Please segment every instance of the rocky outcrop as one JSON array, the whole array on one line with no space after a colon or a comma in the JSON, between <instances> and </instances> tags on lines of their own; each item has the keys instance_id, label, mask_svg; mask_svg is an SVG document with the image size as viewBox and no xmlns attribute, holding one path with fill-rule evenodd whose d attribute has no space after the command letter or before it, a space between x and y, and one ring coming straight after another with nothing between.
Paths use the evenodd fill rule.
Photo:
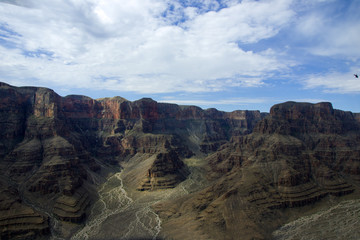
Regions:
<instances>
[{"instance_id":1,"label":"rocky outcrop","mask_svg":"<svg viewBox=\"0 0 360 240\"><path fill-rule=\"evenodd\" d=\"M360 113L353 113L353 115L356 120L356 121L360 122Z\"/></svg>"},{"instance_id":2,"label":"rocky outcrop","mask_svg":"<svg viewBox=\"0 0 360 240\"><path fill-rule=\"evenodd\" d=\"M165 153L159 153L156 157L150 168L148 170L146 176L138 188L139 191L163 189L172 188L176 186L179 183L186 179L186 177L189 173L184 164L180 159L178 155L175 151L170 151Z\"/></svg>"},{"instance_id":3,"label":"rocky outcrop","mask_svg":"<svg viewBox=\"0 0 360 240\"><path fill-rule=\"evenodd\" d=\"M5 233L12 238L35 238L41 235L50 233L47 217L27 205L41 206L39 211L52 209L57 199L62 195L75 198L76 193L87 179L87 169L91 171L98 171L96 164L81 143L81 138L77 137L66 119L62 110L62 98L50 89L28 87L22 88L15 88L5 84L1 84L0 111L1 138L0 143L0 165L5 184L13 186L16 198L21 199L26 197L26 203L16 203L10 212L21 211L13 215L3 215L15 222L19 221L19 225L26 225L23 219L28 219L20 214L24 211L29 215L29 219L35 219L42 228L32 230L30 224L28 230L20 228L10 233ZM73 221L74 217L63 214L59 218L65 221ZM85 216L85 209L81 206L81 214ZM85 197L86 206L88 206L89 198ZM0 201L7 196L0 194ZM42 223L35 218L43 218Z\"/></svg>"},{"instance_id":4,"label":"rocky outcrop","mask_svg":"<svg viewBox=\"0 0 360 240\"><path fill-rule=\"evenodd\" d=\"M50 233L48 217L40 213L24 203L20 197L19 193L15 188L10 186L6 187L6 182L0 180L0 197L1 195L0 204L0 239L34 239L39 236L45 236Z\"/></svg>"},{"instance_id":5,"label":"rocky outcrop","mask_svg":"<svg viewBox=\"0 0 360 240\"><path fill-rule=\"evenodd\" d=\"M268 115L257 111L236 111L228 113L212 109L204 110L195 106L179 106L174 104L160 103L146 97L132 102L120 97L97 99L74 95L62 97L50 89L31 87L14 87L0 82L0 210L3 216L0 220L1 239L14 238L34 238L48 234L52 231L54 217L62 227L75 226L86 219L89 208L97 197L97 187L109 174L124 166L129 168L124 177L136 196L151 194L142 192L160 190L156 194L179 185L184 179L196 186L195 170L207 177L201 188L195 187L191 193L183 189L184 196L167 201L159 201L154 208L161 218L164 236L181 239L268 239L275 228L286 221L293 209L315 203L329 196L342 196L358 191L360 176L360 127L359 114L334 109L330 103L320 103L316 104L288 102L273 106ZM63 231L71 235L72 229Z\"/></svg>"},{"instance_id":6,"label":"rocky outcrop","mask_svg":"<svg viewBox=\"0 0 360 240\"><path fill-rule=\"evenodd\" d=\"M357 131L359 127L355 117L351 112L346 112L339 110L333 109L332 104L327 102L315 104L290 102L285 102L287 103L274 105L270 111L270 117L266 119L256 127L255 131L262 133L277 133L287 135L292 135L308 133L309 134L343 134L349 131Z\"/></svg>"},{"instance_id":7,"label":"rocky outcrop","mask_svg":"<svg viewBox=\"0 0 360 240\"><path fill-rule=\"evenodd\" d=\"M233 137L231 141L221 146L217 151L206 158L209 163L208 176L213 182L209 187L176 203L170 202L157 205L156 209L165 221L164 226L172 236L181 235L185 229L174 230L174 224L185 221L192 225L196 225L202 234L209 234L214 239L269 239L274 229L287 219L282 210L312 204L328 196L339 196L346 195L358 190L360 155L360 133L359 124L352 113L333 109L330 103L323 103L315 104L289 102L276 105L270 110L270 115L258 122L251 134Z\"/></svg>"},{"instance_id":8,"label":"rocky outcrop","mask_svg":"<svg viewBox=\"0 0 360 240\"><path fill-rule=\"evenodd\" d=\"M207 153L215 151L232 137L249 133L262 116L259 111L238 111L227 113L212 109L205 110L194 106L180 106L173 104L159 103L149 98L145 98L132 102L120 97L108 98L95 100L85 96L72 95L61 97L50 89L34 87L14 87L0 82L0 158L1 172L7 181L13 184L19 196L29 196L28 201L37 206L45 205L48 212L61 221L79 223L85 219L87 208L91 203L91 196L95 196L97 192L89 192L95 182L93 175L101 174L102 166L109 164L116 165L136 154L155 155L154 162L150 164L148 169L137 189L149 191L174 187L186 178L188 171L181 159L200 151Z\"/></svg>"},{"instance_id":9,"label":"rocky outcrop","mask_svg":"<svg viewBox=\"0 0 360 240\"><path fill-rule=\"evenodd\" d=\"M57 198L53 208L53 212L55 216L59 219L63 221L75 223L81 223L85 219L86 215L86 209L90 203L88 194L85 190L80 188L75 193L69 194L64 194Z\"/></svg>"},{"instance_id":10,"label":"rocky outcrop","mask_svg":"<svg viewBox=\"0 0 360 240\"><path fill-rule=\"evenodd\" d=\"M280 198L274 201L285 206L301 205L328 194L342 195L354 191L354 187L345 178L358 179L360 159L359 138L359 125L351 113L333 109L330 103L311 104L290 102L276 105L271 109L270 116L259 122L252 134L237 138L233 138L232 142L226 146L222 150L210 157L214 172L224 173L234 168L261 167L266 166L260 173L265 176L271 176L268 180Z\"/></svg>"}]
</instances>

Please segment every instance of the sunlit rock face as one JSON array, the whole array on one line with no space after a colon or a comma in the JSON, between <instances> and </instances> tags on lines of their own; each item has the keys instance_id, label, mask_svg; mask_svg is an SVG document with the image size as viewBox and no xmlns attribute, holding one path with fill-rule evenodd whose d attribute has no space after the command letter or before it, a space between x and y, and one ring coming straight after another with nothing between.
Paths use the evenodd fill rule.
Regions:
<instances>
[{"instance_id":1,"label":"sunlit rock face","mask_svg":"<svg viewBox=\"0 0 360 240\"><path fill-rule=\"evenodd\" d=\"M334 109L330 103L315 104L288 102L273 106L268 114L257 111L236 111L229 113L211 109L204 110L199 107L162 103L146 98L132 102L120 97L97 99L75 95L61 97L50 89L33 87L14 87L0 82L0 210L3 216L0 222L0 239L25 238L36 238L84 236L89 232L94 232L93 239L103 238L107 233L110 238L133 237L175 239L270 239L272 232L286 222L292 214L300 214L298 210L326 200L330 196L357 196L360 178L360 138L359 115ZM125 209L133 209L134 221L127 214L132 215ZM139 223L140 215L149 222ZM119 171L125 176L124 185Z\"/></svg>"}]
</instances>

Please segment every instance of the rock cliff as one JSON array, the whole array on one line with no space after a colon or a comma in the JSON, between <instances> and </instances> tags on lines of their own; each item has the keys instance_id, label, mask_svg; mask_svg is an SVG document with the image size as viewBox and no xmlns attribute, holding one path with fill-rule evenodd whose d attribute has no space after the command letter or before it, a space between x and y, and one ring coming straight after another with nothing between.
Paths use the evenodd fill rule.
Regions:
<instances>
[{"instance_id":1,"label":"rock cliff","mask_svg":"<svg viewBox=\"0 0 360 240\"><path fill-rule=\"evenodd\" d=\"M0 239L23 238L34 239L56 234L67 239L88 218L91 207L99 197L99 186L111 176L124 169L130 190L145 199L152 192L170 191L179 185L186 194L174 199L152 202L152 207L161 218L161 237L172 239L268 239L276 228L287 221L294 209L316 203L330 196L356 195L359 191L360 171L360 127L359 114L334 109L330 103L317 104L288 102L273 106L269 114L246 110L227 113L213 109L204 110L198 107L159 103L147 97L133 102L120 97L97 99L75 95L61 97L50 89L34 87L16 87L0 82L0 210L3 216L0 222ZM186 190L181 184L185 181L195 182L205 175L204 184L192 191Z\"/></svg>"},{"instance_id":2,"label":"rock cliff","mask_svg":"<svg viewBox=\"0 0 360 240\"><path fill-rule=\"evenodd\" d=\"M147 173L146 176L140 185L138 190L142 191L147 190L151 190L171 188L181 181L185 180L188 173L184 164L180 159L178 155L175 151L171 151L164 153L158 153L155 160L152 164Z\"/></svg>"},{"instance_id":3,"label":"rock cliff","mask_svg":"<svg viewBox=\"0 0 360 240\"><path fill-rule=\"evenodd\" d=\"M174 239L190 238L189 234L184 236L185 229L190 225L196 226L192 234L204 236L200 239L271 239L271 233L282 221L286 222L289 216L285 214L284 210L313 204L326 197L347 195L359 190L360 148L360 137L359 124L352 113L333 109L331 103L323 103L315 104L289 102L273 106L270 111L270 115L258 122L251 134L240 136L235 136L214 153L209 155L206 160L209 164L208 175L213 181L208 187L175 203L170 202L158 204L156 208L162 218L170 236L180 236ZM186 222L189 224L176 228L180 222Z\"/></svg>"},{"instance_id":4,"label":"rock cliff","mask_svg":"<svg viewBox=\"0 0 360 240\"><path fill-rule=\"evenodd\" d=\"M14 188L14 194L1 194L0 200L11 198L19 209L27 208L37 214L42 227L32 233L35 236L49 233L48 217L52 217L65 222L81 223L86 217L88 209L97 194L94 188L102 176L108 172L108 166L118 166L122 162L137 154L145 154L157 156L137 184L137 189L143 191L172 188L185 179L189 173L181 159L193 155L197 152L209 153L215 151L232 137L250 132L254 126L262 117L259 111L238 111L227 113L212 109L206 110L193 106L180 106L173 104L159 103L149 98L145 98L132 102L120 97L106 98L95 100L85 96L71 95L63 98L50 89L34 87L15 87L0 82L0 156L1 174L4 178L4 189ZM0 230L6 236L20 236L29 227L18 224L16 230L12 230L4 225ZM14 211L8 203L2 209L6 214ZM26 202L16 203L23 198ZM19 214L14 217L19 216L19 222L23 217ZM37 212L43 210L42 214Z\"/></svg>"}]
</instances>

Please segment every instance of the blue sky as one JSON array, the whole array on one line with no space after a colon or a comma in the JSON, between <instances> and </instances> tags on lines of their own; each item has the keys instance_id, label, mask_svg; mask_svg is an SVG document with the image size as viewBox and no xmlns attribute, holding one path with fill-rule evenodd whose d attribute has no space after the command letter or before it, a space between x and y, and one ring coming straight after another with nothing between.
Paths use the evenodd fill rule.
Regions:
<instances>
[{"instance_id":1,"label":"blue sky","mask_svg":"<svg viewBox=\"0 0 360 240\"><path fill-rule=\"evenodd\" d=\"M145 97L150 97L157 101L199 106L203 108L213 107L226 111L242 109L268 111L273 104L288 101L315 102L330 101L336 109L360 112L360 78L356 79L353 74L360 74L360 0L238 0L85 0L0 0L0 81L17 86L39 86L51 88L61 95L76 94L86 95L95 98L121 96L133 101Z\"/></svg>"}]
</instances>

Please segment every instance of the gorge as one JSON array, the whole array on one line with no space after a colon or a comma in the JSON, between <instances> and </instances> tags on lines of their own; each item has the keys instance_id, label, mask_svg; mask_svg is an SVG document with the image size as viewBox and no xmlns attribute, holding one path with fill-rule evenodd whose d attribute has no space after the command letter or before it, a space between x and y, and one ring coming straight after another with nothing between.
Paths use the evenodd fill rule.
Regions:
<instances>
[{"instance_id":1,"label":"gorge","mask_svg":"<svg viewBox=\"0 0 360 240\"><path fill-rule=\"evenodd\" d=\"M38 87L15 87L0 81L0 239L256 239L281 239L287 226L298 226L296 220L312 219L313 214L321 215L327 209L344 209L354 219L348 218L354 230L346 236L350 239L357 239L360 234L359 212L360 168L360 114L334 109L331 103L323 102L317 104L293 102L276 104L270 109L270 113L242 110L227 112L190 106L162 103L146 98L132 102L120 97L97 99L76 95L62 97L50 89Z\"/></svg>"}]
</instances>

